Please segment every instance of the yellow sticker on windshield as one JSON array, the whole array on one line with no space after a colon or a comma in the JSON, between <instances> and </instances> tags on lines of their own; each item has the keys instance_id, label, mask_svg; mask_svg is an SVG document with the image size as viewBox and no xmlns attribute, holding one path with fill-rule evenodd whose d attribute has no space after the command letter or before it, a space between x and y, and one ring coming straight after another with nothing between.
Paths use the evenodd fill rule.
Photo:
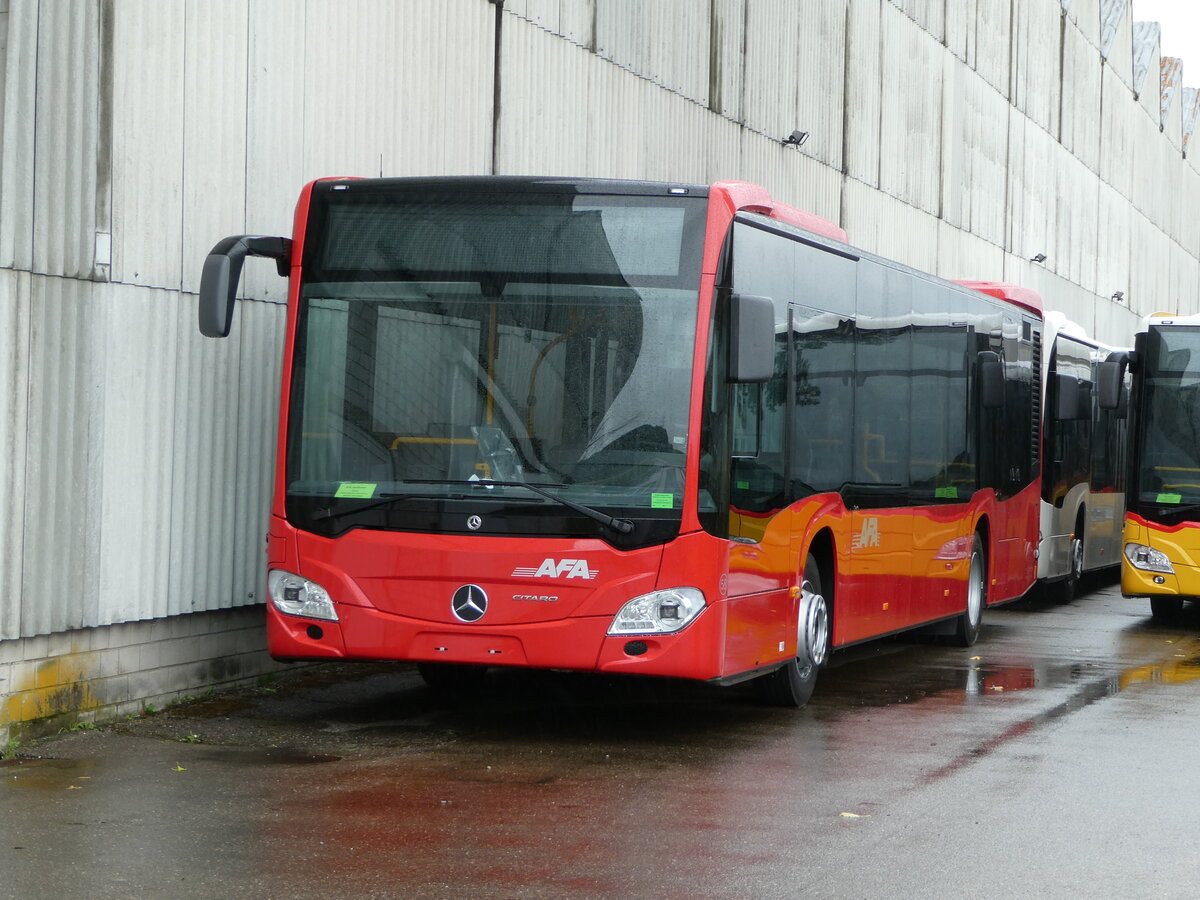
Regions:
<instances>
[{"instance_id":1,"label":"yellow sticker on windshield","mask_svg":"<svg viewBox=\"0 0 1200 900\"><path fill-rule=\"evenodd\" d=\"M368 499L373 497L377 486L375 483L341 482L335 494L335 498Z\"/></svg>"},{"instance_id":2,"label":"yellow sticker on windshield","mask_svg":"<svg viewBox=\"0 0 1200 900\"><path fill-rule=\"evenodd\" d=\"M1182 495L1178 493L1159 493L1157 496L1157 502L1164 504L1180 504L1182 501Z\"/></svg>"},{"instance_id":3,"label":"yellow sticker on windshield","mask_svg":"<svg viewBox=\"0 0 1200 900\"><path fill-rule=\"evenodd\" d=\"M674 495L670 493L656 493L651 494L651 507L657 509L672 509L674 505Z\"/></svg>"}]
</instances>

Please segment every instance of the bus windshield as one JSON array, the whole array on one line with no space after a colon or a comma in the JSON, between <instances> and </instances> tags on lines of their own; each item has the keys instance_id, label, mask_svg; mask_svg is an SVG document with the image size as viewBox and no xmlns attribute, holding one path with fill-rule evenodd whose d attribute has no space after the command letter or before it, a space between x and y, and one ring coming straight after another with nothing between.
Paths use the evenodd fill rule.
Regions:
<instances>
[{"instance_id":1,"label":"bus windshield","mask_svg":"<svg viewBox=\"0 0 1200 900\"><path fill-rule=\"evenodd\" d=\"M1148 336L1144 385L1141 401L1142 426L1139 430L1141 441L1137 496L1141 502L1171 506L1193 506L1200 502L1200 366L1200 330L1176 326L1151 328Z\"/></svg>"},{"instance_id":2,"label":"bus windshield","mask_svg":"<svg viewBox=\"0 0 1200 900\"><path fill-rule=\"evenodd\" d=\"M356 526L438 531L464 519L455 501L503 507L505 515L484 516L484 532L547 533L535 520L571 514L520 483L552 487L554 495L616 515L679 521L705 206L703 197L583 194L568 186L552 190L509 192L438 185L355 190L350 182L314 192L305 247L295 346L287 460L287 516L298 526L332 534ZM555 528L591 535L600 527L583 515Z\"/></svg>"}]
</instances>

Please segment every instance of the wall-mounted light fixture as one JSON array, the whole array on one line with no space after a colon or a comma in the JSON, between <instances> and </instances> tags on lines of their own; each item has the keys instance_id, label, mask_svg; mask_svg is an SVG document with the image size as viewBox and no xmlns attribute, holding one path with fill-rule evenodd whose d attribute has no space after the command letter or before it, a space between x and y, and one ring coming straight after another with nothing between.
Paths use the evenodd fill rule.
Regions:
<instances>
[{"instance_id":1,"label":"wall-mounted light fixture","mask_svg":"<svg viewBox=\"0 0 1200 900\"><path fill-rule=\"evenodd\" d=\"M1031 257L1031 261L1035 263L1041 263L1045 261L1048 257L1043 253L1038 253Z\"/></svg>"},{"instance_id":2,"label":"wall-mounted light fixture","mask_svg":"<svg viewBox=\"0 0 1200 900\"><path fill-rule=\"evenodd\" d=\"M1111 299L1116 302L1119 303L1123 302L1125 296L1123 292L1118 290L1111 295Z\"/></svg>"},{"instance_id":3,"label":"wall-mounted light fixture","mask_svg":"<svg viewBox=\"0 0 1200 900\"><path fill-rule=\"evenodd\" d=\"M784 145L794 145L798 147L802 146L809 138L809 131L794 130L788 137L783 140Z\"/></svg>"}]
</instances>

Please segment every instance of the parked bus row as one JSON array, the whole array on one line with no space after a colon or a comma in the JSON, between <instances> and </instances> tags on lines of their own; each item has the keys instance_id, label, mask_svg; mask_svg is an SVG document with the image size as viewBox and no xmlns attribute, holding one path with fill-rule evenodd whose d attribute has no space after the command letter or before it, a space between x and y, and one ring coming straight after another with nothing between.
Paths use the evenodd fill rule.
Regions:
<instances>
[{"instance_id":1,"label":"parked bus row","mask_svg":"<svg viewBox=\"0 0 1200 900\"><path fill-rule=\"evenodd\" d=\"M1026 289L1002 283L947 281L855 248L840 227L775 201L761 188L737 181L698 186L593 180L458 178L317 180L302 189L292 237L234 236L218 243L204 263L199 328L213 338L229 334L240 271L246 255L272 257L290 280L275 489L268 538L268 643L276 659L410 660L431 684L467 688L490 666L535 667L755 684L770 703L802 705L831 651L917 628L967 647L976 641L985 609L1023 596L1037 585L1069 600L1082 574L1120 561L1128 395L1093 390L1101 371L1119 388L1127 376L1105 362L1111 354ZM1199 476L1155 488L1183 505L1200 503Z\"/></svg>"}]
</instances>

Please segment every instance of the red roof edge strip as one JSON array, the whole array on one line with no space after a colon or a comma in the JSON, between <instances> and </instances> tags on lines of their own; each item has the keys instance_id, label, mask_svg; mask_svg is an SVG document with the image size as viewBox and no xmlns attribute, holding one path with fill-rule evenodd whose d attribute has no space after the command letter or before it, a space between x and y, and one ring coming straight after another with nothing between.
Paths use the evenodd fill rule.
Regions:
<instances>
[{"instance_id":1,"label":"red roof edge strip","mask_svg":"<svg viewBox=\"0 0 1200 900\"><path fill-rule=\"evenodd\" d=\"M845 243L849 242L846 231L829 220L774 200L765 188L747 182L737 181L721 181L713 184L712 188L728 198L731 214L741 210L763 214L803 229Z\"/></svg>"},{"instance_id":2,"label":"red roof edge strip","mask_svg":"<svg viewBox=\"0 0 1200 900\"><path fill-rule=\"evenodd\" d=\"M1026 308L1040 316L1044 311L1044 304L1039 294L1034 290L1009 283L999 282L976 281L955 279L955 282L963 286Z\"/></svg>"}]
</instances>

